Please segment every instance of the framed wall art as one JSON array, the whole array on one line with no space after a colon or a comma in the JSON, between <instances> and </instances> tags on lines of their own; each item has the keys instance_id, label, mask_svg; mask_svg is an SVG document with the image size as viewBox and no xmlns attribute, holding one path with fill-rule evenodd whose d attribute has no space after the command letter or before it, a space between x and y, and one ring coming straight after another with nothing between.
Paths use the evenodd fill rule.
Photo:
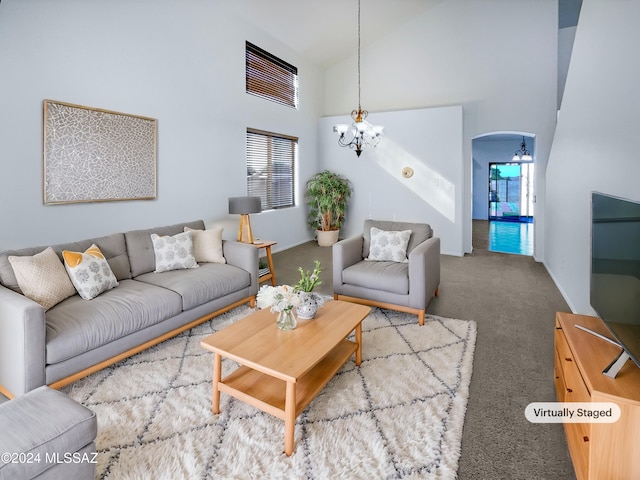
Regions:
<instances>
[{"instance_id":1,"label":"framed wall art","mask_svg":"<svg viewBox=\"0 0 640 480\"><path fill-rule=\"evenodd\" d=\"M52 204L152 199L156 199L156 151L157 119L150 118L48 100L44 100L44 204Z\"/></svg>"}]
</instances>

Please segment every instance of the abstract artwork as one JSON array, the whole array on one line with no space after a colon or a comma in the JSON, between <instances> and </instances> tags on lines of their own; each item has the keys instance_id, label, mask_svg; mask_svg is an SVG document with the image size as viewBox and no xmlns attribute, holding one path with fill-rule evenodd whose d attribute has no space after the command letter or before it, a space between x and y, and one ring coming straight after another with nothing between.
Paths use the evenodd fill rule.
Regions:
<instances>
[{"instance_id":1,"label":"abstract artwork","mask_svg":"<svg viewBox=\"0 0 640 480\"><path fill-rule=\"evenodd\" d=\"M156 119L47 100L44 100L44 204L51 204L127 200L156 198Z\"/></svg>"}]
</instances>

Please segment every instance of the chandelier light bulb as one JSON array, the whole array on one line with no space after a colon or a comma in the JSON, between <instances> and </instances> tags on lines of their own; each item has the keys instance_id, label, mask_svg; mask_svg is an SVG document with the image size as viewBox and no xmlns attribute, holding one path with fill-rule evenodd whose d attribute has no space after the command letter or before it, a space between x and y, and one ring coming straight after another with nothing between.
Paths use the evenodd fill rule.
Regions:
<instances>
[{"instance_id":1,"label":"chandelier light bulb","mask_svg":"<svg viewBox=\"0 0 640 480\"><path fill-rule=\"evenodd\" d=\"M336 124L338 125L334 125L333 131L338 133L342 136L343 135L348 131L349 127L349 125L345 124Z\"/></svg>"}]
</instances>

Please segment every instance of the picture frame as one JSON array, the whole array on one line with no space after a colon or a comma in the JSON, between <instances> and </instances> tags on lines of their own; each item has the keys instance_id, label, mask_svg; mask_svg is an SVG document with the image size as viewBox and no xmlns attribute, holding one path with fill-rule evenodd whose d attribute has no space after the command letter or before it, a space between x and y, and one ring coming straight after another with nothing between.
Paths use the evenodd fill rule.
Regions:
<instances>
[{"instance_id":1,"label":"picture frame","mask_svg":"<svg viewBox=\"0 0 640 480\"><path fill-rule=\"evenodd\" d=\"M157 193L157 119L51 100L44 100L43 131L43 192L44 204L56 204L156 199Z\"/></svg>"}]
</instances>

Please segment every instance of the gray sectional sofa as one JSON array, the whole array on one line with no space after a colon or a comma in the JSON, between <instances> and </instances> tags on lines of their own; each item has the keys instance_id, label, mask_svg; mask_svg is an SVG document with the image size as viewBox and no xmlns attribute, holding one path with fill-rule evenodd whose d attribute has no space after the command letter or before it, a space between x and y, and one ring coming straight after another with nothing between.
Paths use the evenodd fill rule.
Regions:
<instances>
[{"instance_id":1,"label":"gray sectional sofa","mask_svg":"<svg viewBox=\"0 0 640 480\"><path fill-rule=\"evenodd\" d=\"M204 231L204 221L199 220L169 226L124 232L77 242L52 246L59 257L63 250L86 251L93 243L99 247L117 279L118 286L99 295L91 300L84 300L77 293L47 310L21 293L8 256L31 256L43 251L45 246L0 252L0 392L10 396L19 396L42 385L58 388L122 359L244 303L253 305L258 289L258 249L250 245L232 241L221 242L226 263L203 263L197 268L155 273L155 256L151 233L166 236L183 232L185 227Z\"/></svg>"}]
</instances>

